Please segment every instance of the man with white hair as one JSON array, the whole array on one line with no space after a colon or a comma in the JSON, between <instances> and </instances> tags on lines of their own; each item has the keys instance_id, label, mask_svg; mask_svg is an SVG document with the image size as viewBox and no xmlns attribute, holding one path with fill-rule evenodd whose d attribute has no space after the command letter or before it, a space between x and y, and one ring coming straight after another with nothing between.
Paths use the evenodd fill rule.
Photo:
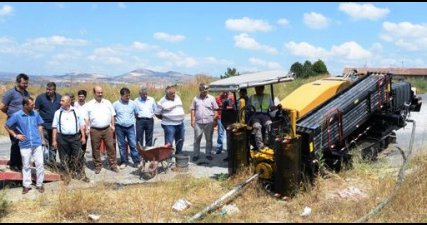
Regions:
<instances>
[{"instance_id":1,"label":"man with white hair","mask_svg":"<svg viewBox=\"0 0 427 225\"><path fill-rule=\"evenodd\" d=\"M154 98L148 95L148 88L144 86L140 88L139 94L140 96L135 99L134 102L138 108L138 112L136 116L136 130L137 142L142 146L151 146L154 144L153 141L154 120L153 118L156 107L156 102ZM145 136L145 143L144 140L144 134Z\"/></svg>"},{"instance_id":2,"label":"man with white hair","mask_svg":"<svg viewBox=\"0 0 427 225\"><path fill-rule=\"evenodd\" d=\"M175 86L167 86L165 93L165 97L161 98L157 105L155 113L156 117L162 120L161 125L164 130L165 136L165 144L169 144L172 145L175 139L176 150L176 154L181 154L182 152L183 145L185 134L184 122L185 114L183 107L182 101L178 95L176 95L176 90Z\"/></svg>"}]
</instances>

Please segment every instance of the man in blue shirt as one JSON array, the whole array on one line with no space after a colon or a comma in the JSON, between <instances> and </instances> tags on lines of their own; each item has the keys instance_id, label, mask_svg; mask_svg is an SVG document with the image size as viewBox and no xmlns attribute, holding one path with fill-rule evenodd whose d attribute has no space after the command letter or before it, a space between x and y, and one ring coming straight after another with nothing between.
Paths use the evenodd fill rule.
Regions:
<instances>
[{"instance_id":1,"label":"man in blue shirt","mask_svg":"<svg viewBox=\"0 0 427 225\"><path fill-rule=\"evenodd\" d=\"M26 74L22 73L16 76L16 86L5 93L1 102L0 103L0 111L1 111L7 114L7 119L9 119L13 114L22 109L22 102L25 97L29 97L30 95L27 90L29 78ZM20 171L22 170L22 159L19 147L18 140L12 136L10 136L11 144L10 155L10 159L9 166L11 170Z\"/></svg>"},{"instance_id":2,"label":"man in blue shirt","mask_svg":"<svg viewBox=\"0 0 427 225\"><path fill-rule=\"evenodd\" d=\"M34 100L30 97L25 97L22 102L23 109L13 114L7 121L5 127L9 134L19 141L20 153L21 151L23 168L22 167L23 183L23 194L27 193L31 190L30 186L32 182L31 177L31 168L30 166L31 158L35 160L37 178L36 185L37 189L43 194L44 190L43 184L44 178L43 156L42 145L45 145L45 141L43 138L43 129L42 125L44 121L37 112L33 111L34 107ZM12 129L13 126L17 129Z\"/></svg>"},{"instance_id":3,"label":"man in blue shirt","mask_svg":"<svg viewBox=\"0 0 427 225\"><path fill-rule=\"evenodd\" d=\"M46 164L54 169L56 168L56 148L52 148L52 123L55 112L61 107L60 102L62 96L56 93L56 84L53 82L48 82L46 86L46 92L37 96L35 103L35 109L37 110L44 121L43 125L44 131L44 136L49 146L49 159L45 159L45 164Z\"/></svg>"},{"instance_id":4,"label":"man in blue shirt","mask_svg":"<svg viewBox=\"0 0 427 225\"><path fill-rule=\"evenodd\" d=\"M126 139L130 149L134 167L138 166L140 162L140 157L136 147L135 119L135 115L138 111L134 101L130 100L130 90L124 86L120 91L121 98L112 104L116 113L115 120L115 131L117 138L120 155L121 162L120 163L120 168L123 169L129 164L126 154L127 147L126 144Z\"/></svg>"},{"instance_id":5,"label":"man in blue shirt","mask_svg":"<svg viewBox=\"0 0 427 225\"><path fill-rule=\"evenodd\" d=\"M137 97L134 101L138 108L138 111L136 120L136 124L137 142L143 146L153 146L153 139L154 121L153 116L157 106L154 98L148 95L147 88L142 86L139 92L140 97ZM145 144L144 141L144 134L145 136Z\"/></svg>"}]
</instances>

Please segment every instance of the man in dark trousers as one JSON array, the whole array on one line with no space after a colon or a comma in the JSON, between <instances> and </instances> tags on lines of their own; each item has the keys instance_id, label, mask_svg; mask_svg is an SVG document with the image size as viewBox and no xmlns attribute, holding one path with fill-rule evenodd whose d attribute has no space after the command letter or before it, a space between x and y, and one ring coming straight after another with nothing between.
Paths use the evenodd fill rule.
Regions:
<instances>
[{"instance_id":1,"label":"man in dark trousers","mask_svg":"<svg viewBox=\"0 0 427 225\"><path fill-rule=\"evenodd\" d=\"M56 91L56 84L53 82L48 82L46 86L46 92L37 96L35 103L35 109L37 110L44 121L43 127L44 133L44 137L49 147L49 158L45 160L45 164L53 169L56 169L56 149L52 145L52 123L55 112L60 108L60 104L61 96Z\"/></svg>"},{"instance_id":2,"label":"man in dark trousers","mask_svg":"<svg viewBox=\"0 0 427 225\"><path fill-rule=\"evenodd\" d=\"M84 154L81 150L82 144L86 142L85 125L84 116L80 114L80 112L74 109L71 105L71 98L70 94L65 94L61 99L61 108L55 112L52 124L52 147L58 150L61 163L64 170L65 178L65 183L68 184L71 178L79 178L86 182L90 181L86 176L82 177L78 177L78 166L81 154Z\"/></svg>"},{"instance_id":3,"label":"man in dark trousers","mask_svg":"<svg viewBox=\"0 0 427 225\"><path fill-rule=\"evenodd\" d=\"M1 102L0 103L0 110L7 114L7 120L16 112L22 109L22 102L25 97L29 97L30 95L26 90L29 82L29 78L26 74L22 73L16 76L16 83L15 87L9 90L5 93ZM11 170L18 171L22 171L22 160L19 145L19 140L10 135L11 146L10 153L10 159L9 166Z\"/></svg>"}]
</instances>

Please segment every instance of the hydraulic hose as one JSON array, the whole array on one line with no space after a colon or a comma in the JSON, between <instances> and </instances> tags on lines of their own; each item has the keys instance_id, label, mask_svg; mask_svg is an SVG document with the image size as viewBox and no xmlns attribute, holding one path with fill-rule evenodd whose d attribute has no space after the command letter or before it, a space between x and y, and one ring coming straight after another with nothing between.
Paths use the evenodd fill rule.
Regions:
<instances>
[{"instance_id":1,"label":"hydraulic hose","mask_svg":"<svg viewBox=\"0 0 427 225\"><path fill-rule=\"evenodd\" d=\"M214 210L225 200L235 194L240 192L243 188L244 187L260 175L262 173L256 173L256 174L252 176L246 180L242 183L238 185L230 191L214 202L210 205L205 208L201 211L196 214L188 220L185 222L192 222L196 220L198 220L202 218L208 213L213 210Z\"/></svg>"},{"instance_id":2,"label":"hydraulic hose","mask_svg":"<svg viewBox=\"0 0 427 225\"><path fill-rule=\"evenodd\" d=\"M408 153L406 157L405 156L404 152L399 148L398 149L402 155L404 161L399 171L398 177L393 191L392 194L387 197L379 204L369 212L369 213L355 221L355 223L363 223L367 222L370 218L378 213L393 199L403 182L405 174L404 173L408 164L409 160L408 160L412 152L413 145L415 133L416 124L414 120L410 119L408 119L405 121L413 123L412 131L410 140Z\"/></svg>"}]
</instances>

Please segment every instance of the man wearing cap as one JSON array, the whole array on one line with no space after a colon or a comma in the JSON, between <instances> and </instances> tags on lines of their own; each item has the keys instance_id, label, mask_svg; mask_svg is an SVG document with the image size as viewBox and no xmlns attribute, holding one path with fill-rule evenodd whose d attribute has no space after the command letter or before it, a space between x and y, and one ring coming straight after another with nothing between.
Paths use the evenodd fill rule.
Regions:
<instances>
[{"instance_id":1,"label":"man wearing cap","mask_svg":"<svg viewBox=\"0 0 427 225\"><path fill-rule=\"evenodd\" d=\"M153 118L156 107L156 102L154 98L148 95L148 89L144 86L140 88L139 94L140 96L135 99L134 103L136 104L138 111L136 121L136 129L137 143L141 144L141 146L153 146L153 134L154 120ZM145 143L143 142L144 138L145 134Z\"/></svg>"},{"instance_id":2,"label":"man wearing cap","mask_svg":"<svg viewBox=\"0 0 427 225\"><path fill-rule=\"evenodd\" d=\"M202 82L199 87L200 94L194 97L190 107L191 111L191 125L194 129L194 152L193 161L197 161L199 159L201 138L205 133L206 145L206 157L208 160L212 160L211 152L212 150L212 139L214 127L216 125L217 115L218 106L214 97L208 94L208 86Z\"/></svg>"}]
</instances>

